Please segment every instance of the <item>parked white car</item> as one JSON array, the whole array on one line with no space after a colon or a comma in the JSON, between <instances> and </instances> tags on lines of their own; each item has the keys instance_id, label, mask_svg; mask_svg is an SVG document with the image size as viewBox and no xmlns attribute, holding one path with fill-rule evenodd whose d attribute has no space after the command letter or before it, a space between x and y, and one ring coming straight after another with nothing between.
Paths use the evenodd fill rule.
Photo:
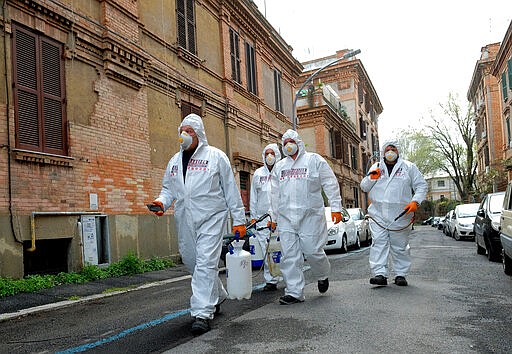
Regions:
<instances>
[{"instance_id":1,"label":"parked white car","mask_svg":"<svg viewBox=\"0 0 512 354\"><path fill-rule=\"evenodd\" d=\"M348 208L347 210L350 215L354 221L356 226L357 232L361 245L369 245L371 242L371 237L372 239L371 233L367 219L365 219L365 212L360 208Z\"/></svg>"},{"instance_id":2,"label":"parked white car","mask_svg":"<svg viewBox=\"0 0 512 354\"><path fill-rule=\"evenodd\" d=\"M347 252L349 247L361 248L359 238L357 235L357 229L354 221L346 209L342 207L341 214L342 212L342 221L335 225L332 220L331 211L331 207L325 207L325 215L327 223L328 235L328 239L326 244L324 247L325 250L337 250L344 253Z\"/></svg>"},{"instance_id":3,"label":"parked white car","mask_svg":"<svg viewBox=\"0 0 512 354\"><path fill-rule=\"evenodd\" d=\"M477 212L479 208L480 203L472 203L466 204L457 205L451 220L452 220L451 226L452 236L458 241L464 238L474 239L475 235L474 230L474 223Z\"/></svg>"}]
</instances>

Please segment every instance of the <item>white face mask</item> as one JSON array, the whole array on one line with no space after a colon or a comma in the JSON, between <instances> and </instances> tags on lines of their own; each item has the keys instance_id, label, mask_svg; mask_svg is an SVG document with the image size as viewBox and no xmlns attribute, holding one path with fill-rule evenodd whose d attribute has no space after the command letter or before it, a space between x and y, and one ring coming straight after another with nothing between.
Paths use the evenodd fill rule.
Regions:
<instances>
[{"instance_id":1,"label":"white face mask","mask_svg":"<svg viewBox=\"0 0 512 354\"><path fill-rule=\"evenodd\" d=\"M271 154L267 154L265 159L266 163L268 166L272 166L274 165L276 160L275 156Z\"/></svg>"},{"instance_id":2,"label":"white face mask","mask_svg":"<svg viewBox=\"0 0 512 354\"><path fill-rule=\"evenodd\" d=\"M390 150L386 152L384 156L387 161L392 162L396 160L398 156L399 155L395 152L391 150Z\"/></svg>"},{"instance_id":3,"label":"white face mask","mask_svg":"<svg viewBox=\"0 0 512 354\"><path fill-rule=\"evenodd\" d=\"M288 156L292 156L297 152L298 148L297 144L290 142L289 142L284 146L283 153Z\"/></svg>"},{"instance_id":4,"label":"white face mask","mask_svg":"<svg viewBox=\"0 0 512 354\"><path fill-rule=\"evenodd\" d=\"M191 145L193 141L192 137L186 132L184 131L180 133L179 141L181 146L184 150L188 149Z\"/></svg>"}]
</instances>

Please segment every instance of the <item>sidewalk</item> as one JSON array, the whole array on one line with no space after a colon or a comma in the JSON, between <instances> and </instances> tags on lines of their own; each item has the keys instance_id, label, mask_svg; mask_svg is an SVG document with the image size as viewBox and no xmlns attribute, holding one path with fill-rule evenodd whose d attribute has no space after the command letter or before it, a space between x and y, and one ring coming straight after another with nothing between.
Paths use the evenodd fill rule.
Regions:
<instances>
[{"instance_id":1,"label":"sidewalk","mask_svg":"<svg viewBox=\"0 0 512 354\"><path fill-rule=\"evenodd\" d=\"M67 284L43 290L33 293L22 293L0 299L0 322L16 317L47 310L53 308L62 307L103 297L115 295L123 292L132 291L140 287L146 287L160 284L158 283L173 281L177 278L189 277L190 276L183 263L165 270L144 273L135 275L104 279L81 284Z\"/></svg>"}]
</instances>

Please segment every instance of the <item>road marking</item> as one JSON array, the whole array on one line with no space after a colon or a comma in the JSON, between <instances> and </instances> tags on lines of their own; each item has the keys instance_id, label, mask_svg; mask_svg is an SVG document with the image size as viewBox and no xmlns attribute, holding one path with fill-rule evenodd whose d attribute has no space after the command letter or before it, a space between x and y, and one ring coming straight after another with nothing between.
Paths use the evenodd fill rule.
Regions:
<instances>
[{"instance_id":1,"label":"road marking","mask_svg":"<svg viewBox=\"0 0 512 354\"><path fill-rule=\"evenodd\" d=\"M169 314L159 319L144 323L140 325L130 328L110 337L102 339L98 341L91 343L57 352L57 354L66 354L77 353L85 351L99 346L108 343L118 340L132 333L152 327L176 318L190 313L190 309L186 309Z\"/></svg>"}]
</instances>

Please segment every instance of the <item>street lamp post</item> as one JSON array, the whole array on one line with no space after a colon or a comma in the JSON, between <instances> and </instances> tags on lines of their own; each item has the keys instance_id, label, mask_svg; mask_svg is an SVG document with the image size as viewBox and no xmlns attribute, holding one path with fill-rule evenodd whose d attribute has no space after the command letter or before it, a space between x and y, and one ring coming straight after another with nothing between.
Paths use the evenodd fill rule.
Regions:
<instances>
[{"instance_id":1,"label":"street lamp post","mask_svg":"<svg viewBox=\"0 0 512 354\"><path fill-rule=\"evenodd\" d=\"M317 70L310 76L309 76L296 93L292 108L293 120L292 118L293 126L293 130L296 130L297 120L297 107L296 107L299 94L308 83L319 73L323 70L343 60L359 54L362 50L358 49L357 50L353 50L344 54L342 57L335 60L323 66Z\"/></svg>"}]
</instances>

